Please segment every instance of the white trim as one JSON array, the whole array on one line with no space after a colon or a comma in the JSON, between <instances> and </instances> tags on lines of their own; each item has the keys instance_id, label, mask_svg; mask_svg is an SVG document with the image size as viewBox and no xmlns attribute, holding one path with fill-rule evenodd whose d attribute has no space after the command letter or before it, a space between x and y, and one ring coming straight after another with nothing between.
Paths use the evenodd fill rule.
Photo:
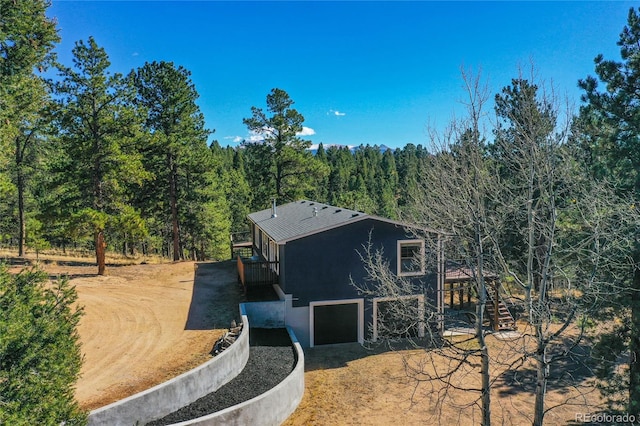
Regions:
<instances>
[{"instance_id":1,"label":"white trim","mask_svg":"<svg viewBox=\"0 0 640 426\"><path fill-rule=\"evenodd\" d=\"M315 301L309 303L309 331L310 347L314 347L314 310L315 306L337 305L348 304L358 304L358 314L357 335L358 343L363 344L364 342L364 298L359 298L357 299L345 299L337 300Z\"/></svg>"},{"instance_id":2,"label":"white trim","mask_svg":"<svg viewBox=\"0 0 640 426\"><path fill-rule=\"evenodd\" d=\"M444 242L441 234L437 239L437 289L436 296L437 302L438 320L440 332L443 333L445 329L444 324L444 295L446 268L446 261L444 251Z\"/></svg>"},{"instance_id":3,"label":"white trim","mask_svg":"<svg viewBox=\"0 0 640 426\"><path fill-rule=\"evenodd\" d=\"M425 274L425 241L421 239L409 239L405 240L397 240L397 276L420 276ZM402 245L406 245L410 245L420 245L420 265L421 267L419 271L407 272L402 272L402 262L401 251Z\"/></svg>"},{"instance_id":4,"label":"white trim","mask_svg":"<svg viewBox=\"0 0 640 426\"><path fill-rule=\"evenodd\" d=\"M274 291L275 291L281 301L286 299L286 296L279 284L273 284Z\"/></svg>"},{"instance_id":5,"label":"white trim","mask_svg":"<svg viewBox=\"0 0 640 426\"><path fill-rule=\"evenodd\" d=\"M382 302L398 300L403 300L415 298L418 300L418 314L419 318L418 327L418 337L422 338L425 334L425 326L424 317L425 313L424 308L424 297L423 293L418 295L411 295L392 297L376 297L372 299L373 304L372 323L372 341L376 343L378 336L378 303Z\"/></svg>"}]
</instances>

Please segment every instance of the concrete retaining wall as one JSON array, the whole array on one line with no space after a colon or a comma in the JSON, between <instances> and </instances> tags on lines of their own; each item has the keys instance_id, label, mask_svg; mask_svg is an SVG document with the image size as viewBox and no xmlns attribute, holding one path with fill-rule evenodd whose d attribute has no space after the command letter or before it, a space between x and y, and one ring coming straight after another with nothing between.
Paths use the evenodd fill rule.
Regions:
<instances>
[{"instance_id":1,"label":"concrete retaining wall","mask_svg":"<svg viewBox=\"0 0 640 426\"><path fill-rule=\"evenodd\" d=\"M224 425L231 425L244 426L248 425L263 426L278 426L288 418L295 410L302 399L304 392L304 354L301 346L291 328L287 327L290 336L294 346L296 361L296 365L290 374L280 383L270 390L250 400L207 416L173 425L177 426L196 425L201 426Z\"/></svg>"},{"instance_id":2,"label":"concrete retaining wall","mask_svg":"<svg viewBox=\"0 0 640 426\"><path fill-rule=\"evenodd\" d=\"M264 302L249 302L241 303L244 307L247 316L252 327L257 328L285 328L285 301L266 301Z\"/></svg>"},{"instance_id":3,"label":"concrete retaining wall","mask_svg":"<svg viewBox=\"0 0 640 426\"><path fill-rule=\"evenodd\" d=\"M249 357L249 322L246 314L240 305L243 327L242 332L236 341L222 353L198 367L168 381L147 390L93 411L89 415L89 426L107 425L111 426L143 424L150 421L161 418L179 409L216 390L239 374L243 369Z\"/></svg>"}]
</instances>

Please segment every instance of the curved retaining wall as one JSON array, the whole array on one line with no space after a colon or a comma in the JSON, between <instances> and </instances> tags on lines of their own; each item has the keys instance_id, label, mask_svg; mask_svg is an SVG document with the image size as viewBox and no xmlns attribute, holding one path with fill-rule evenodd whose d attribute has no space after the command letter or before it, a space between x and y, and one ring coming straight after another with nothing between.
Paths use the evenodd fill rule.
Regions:
<instances>
[{"instance_id":1,"label":"curved retaining wall","mask_svg":"<svg viewBox=\"0 0 640 426\"><path fill-rule=\"evenodd\" d=\"M304 391L304 354L301 346L291 328L287 327L288 332L293 344L296 364L291 373L281 382L270 390L252 399L212 414L196 419L175 424L172 426L196 425L200 426L223 425L233 425L244 426L248 425L277 426L286 420L295 410L302 399Z\"/></svg>"},{"instance_id":2,"label":"curved retaining wall","mask_svg":"<svg viewBox=\"0 0 640 426\"><path fill-rule=\"evenodd\" d=\"M239 374L243 369L249 357L249 325L247 317L241 305L240 312L242 317L243 327L241 334L233 344L220 354L202 365L159 385L119 401L92 411L89 415L88 422L90 426L106 425L113 426L142 424L160 418L177 410L216 390Z\"/></svg>"}]
</instances>

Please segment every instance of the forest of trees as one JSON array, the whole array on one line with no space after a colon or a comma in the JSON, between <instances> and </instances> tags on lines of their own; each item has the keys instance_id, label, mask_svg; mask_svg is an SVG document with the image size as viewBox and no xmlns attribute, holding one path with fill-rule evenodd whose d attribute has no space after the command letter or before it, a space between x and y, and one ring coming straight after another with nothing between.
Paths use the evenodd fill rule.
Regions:
<instances>
[{"instance_id":1,"label":"forest of trees","mask_svg":"<svg viewBox=\"0 0 640 426\"><path fill-rule=\"evenodd\" d=\"M530 356L538 363L534 424L542 424L545 415L544 396L560 333L549 333L550 321L572 324L603 320L615 325L594 338L594 355L600 362L595 370L612 407L624 407L633 414L640 410L640 181L640 17L633 8L619 40L622 63L596 56L595 76L576 82L584 91L581 110L562 109L552 90L528 75L518 75L497 94L489 94L475 78L463 74L469 96L467 119L453 122L449 134L431 134L426 146L409 144L393 150L374 146L310 148L311 144L300 137L305 118L285 91L276 87L266 95L266 108L247 107L246 129L262 136L262 142L245 142L235 147L221 146L206 127L189 70L169 62L152 62L124 74L112 71L108 54L94 38L76 41L72 64L59 64L52 52L58 37L54 21L46 17L47 1L0 1L0 177L0 248L17 249L19 256L48 249L93 251L99 274L106 273L106 252L116 252L128 256L155 255L174 260L229 259L229 233L246 229L248 212L303 198L442 229L456 240L456 259L477 271L482 282L484 267L498 272L521 289L537 346ZM478 401L484 410L483 424L489 424L490 353L478 352L485 386ZM0 301L20 292L13 279L0 270ZM560 307L547 294L560 283L568 290ZM75 298L64 286L59 291L69 306ZM60 315L75 325L76 315L62 308ZM50 302L31 293L32 307ZM43 277L28 275L24 280L40 283ZM489 97L494 96L494 110L486 110ZM75 346L73 330L65 344ZM73 405L64 416L76 415ZM482 348L483 332L476 335ZM619 368L624 357L627 368Z\"/></svg>"},{"instance_id":2,"label":"forest of trees","mask_svg":"<svg viewBox=\"0 0 640 426\"><path fill-rule=\"evenodd\" d=\"M56 68L57 78L45 81L36 73L28 75L36 84L30 96L39 96L30 117L9 116L4 120L0 169L0 189L4 202L0 207L0 247L18 248L19 254L51 248L94 251L103 274L105 250L130 255L157 255L172 259L229 259L229 233L246 229L246 214L269 206L274 198L279 203L306 198L395 218L429 153L423 146L408 145L394 151L373 146L318 148L315 155L309 150L310 142L297 137L305 118L291 106L295 103L284 90L275 89L267 95L267 110L248 108L245 123L249 131L262 132L264 142L222 147L217 141L209 142L211 130L204 128L204 118L196 103L198 96L187 69L167 62L152 62L125 75L111 71L107 52L92 38L77 42L73 52L74 64L69 67L51 61L42 63ZM22 100L7 93L5 102Z\"/></svg>"}]
</instances>

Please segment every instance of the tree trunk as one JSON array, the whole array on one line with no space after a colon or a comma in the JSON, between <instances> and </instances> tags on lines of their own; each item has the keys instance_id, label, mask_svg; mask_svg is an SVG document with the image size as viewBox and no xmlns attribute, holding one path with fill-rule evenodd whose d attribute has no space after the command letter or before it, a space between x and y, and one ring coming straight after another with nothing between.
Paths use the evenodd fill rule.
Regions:
<instances>
[{"instance_id":1,"label":"tree trunk","mask_svg":"<svg viewBox=\"0 0 640 426\"><path fill-rule=\"evenodd\" d=\"M24 201L25 183L25 179L23 166L24 150L26 148L27 140L24 141L22 145L20 142L20 137L15 137L15 162L17 174L18 207L19 236L18 237L18 257L24 257L25 253L26 239L26 226Z\"/></svg>"},{"instance_id":2,"label":"tree trunk","mask_svg":"<svg viewBox=\"0 0 640 426\"><path fill-rule=\"evenodd\" d=\"M178 217L177 198L177 169L173 155L169 152L168 157L169 173L170 201L172 228L173 259L175 261L180 260L180 241Z\"/></svg>"},{"instance_id":3,"label":"tree trunk","mask_svg":"<svg viewBox=\"0 0 640 426\"><path fill-rule=\"evenodd\" d=\"M26 229L25 208L24 201L25 181L23 171L19 167L17 175L18 205L19 232L18 249L18 257L24 257L25 253L26 241Z\"/></svg>"},{"instance_id":4,"label":"tree trunk","mask_svg":"<svg viewBox=\"0 0 640 426\"><path fill-rule=\"evenodd\" d=\"M106 275L106 243L104 237L104 231L100 230L95 233L95 243L96 261L98 268L98 275Z\"/></svg>"},{"instance_id":5,"label":"tree trunk","mask_svg":"<svg viewBox=\"0 0 640 426\"><path fill-rule=\"evenodd\" d=\"M481 349L481 353L482 403L482 426L490 426L491 422L491 394L490 371L490 364L489 351L484 338L484 332L483 328L484 318L484 313L486 306L487 298L486 281L484 275L484 254L481 231L482 229L480 222L476 221L475 226L475 234L477 255L477 267L476 276L479 300L476 313L476 338ZM476 198L476 204L480 209L480 202ZM475 177L477 183L477 174Z\"/></svg>"},{"instance_id":6,"label":"tree trunk","mask_svg":"<svg viewBox=\"0 0 640 426\"><path fill-rule=\"evenodd\" d=\"M476 308L476 338L481 349L481 369L482 393L481 397L482 405L482 426L490 426L491 422L491 396L490 373L490 361L488 348L484 338L483 321L486 302L486 290L484 282L484 278L480 272L479 274L479 302ZM481 266L480 271L483 271Z\"/></svg>"},{"instance_id":7,"label":"tree trunk","mask_svg":"<svg viewBox=\"0 0 640 426\"><path fill-rule=\"evenodd\" d=\"M124 236L122 244L122 255L126 257L127 256L129 252L128 237L127 233L124 233Z\"/></svg>"},{"instance_id":8,"label":"tree trunk","mask_svg":"<svg viewBox=\"0 0 640 426\"><path fill-rule=\"evenodd\" d=\"M630 352L629 369L629 400L628 413L636 413L640 412L640 269L636 268L634 272L632 289L631 294L631 316L632 316L629 348ZM639 259L636 259L636 264L638 264Z\"/></svg>"},{"instance_id":9,"label":"tree trunk","mask_svg":"<svg viewBox=\"0 0 640 426\"><path fill-rule=\"evenodd\" d=\"M485 343L481 350L481 364L482 386L482 426L490 426L491 422L491 390L489 369L490 365L489 352ZM482 338L483 344L484 342L484 338Z\"/></svg>"},{"instance_id":10,"label":"tree trunk","mask_svg":"<svg viewBox=\"0 0 640 426\"><path fill-rule=\"evenodd\" d=\"M536 356L537 379L535 395L534 416L533 426L542 426L545 412L544 408L546 393L548 378L548 366L546 358L546 345L542 340L542 332L539 328L537 332L538 336L538 350Z\"/></svg>"}]
</instances>

